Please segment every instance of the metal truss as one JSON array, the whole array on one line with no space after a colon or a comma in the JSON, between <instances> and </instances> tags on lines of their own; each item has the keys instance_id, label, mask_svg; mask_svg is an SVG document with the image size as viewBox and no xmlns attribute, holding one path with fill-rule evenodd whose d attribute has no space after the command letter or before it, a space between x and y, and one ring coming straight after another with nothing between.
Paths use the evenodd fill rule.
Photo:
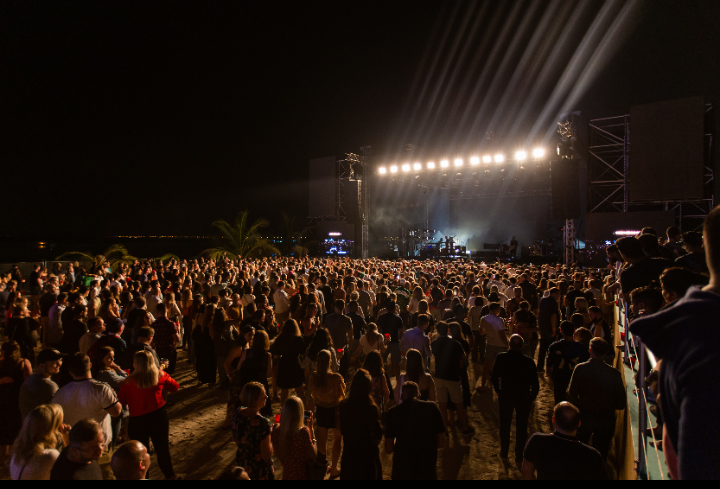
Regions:
<instances>
[{"instance_id":1,"label":"metal truss","mask_svg":"<svg viewBox=\"0 0 720 489\"><path fill-rule=\"evenodd\" d=\"M628 181L630 160L630 136L631 124L630 115L591 120L589 124L588 172L589 188L588 213L608 212L657 211L672 211L676 212L677 224L681 230L687 231L699 229L708 213L714 208L714 172L713 168L714 154L713 104L706 104L705 152L704 194L702 199L630 202Z\"/></svg>"}]
</instances>

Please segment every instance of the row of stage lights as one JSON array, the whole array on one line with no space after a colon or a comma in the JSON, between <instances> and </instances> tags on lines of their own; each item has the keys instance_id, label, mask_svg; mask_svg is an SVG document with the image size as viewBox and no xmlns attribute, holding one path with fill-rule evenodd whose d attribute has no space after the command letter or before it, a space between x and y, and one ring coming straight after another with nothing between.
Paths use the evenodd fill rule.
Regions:
<instances>
[{"instance_id":1,"label":"row of stage lights","mask_svg":"<svg viewBox=\"0 0 720 489\"><path fill-rule=\"evenodd\" d=\"M383 166L379 168L379 173L382 175L389 173L394 174L401 170L402 172L421 171L424 166L420 163L415 163L412 165L405 163L400 168L396 165L389 166L389 169ZM497 153L494 157L489 155L484 156L483 158L475 157L469 158L470 165L475 166L479 165L481 161L486 164L493 163L504 163L506 160L505 155ZM515 162L523 162L529 159L529 154L525 151L519 151L515 153ZM536 160L541 159L545 156L545 150L539 148L532 151L532 158ZM452 162L457 169L464 165L464 160L459 158ZM442 160L440 163L440 168L450 168L450 160ZM435 170L436 166L435 162L429 162L425 168L429 170Z\"/></svg>"}]
</instances>

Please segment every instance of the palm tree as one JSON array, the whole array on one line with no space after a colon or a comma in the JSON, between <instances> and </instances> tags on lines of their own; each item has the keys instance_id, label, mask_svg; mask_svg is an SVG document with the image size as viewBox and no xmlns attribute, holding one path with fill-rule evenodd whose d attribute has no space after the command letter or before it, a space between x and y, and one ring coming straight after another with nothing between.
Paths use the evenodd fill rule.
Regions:
<instances>
[{"instance_id":1,"label":"palm tree","mask_svg":"<svg viewBox=\"0 0 720 489\"><path fill-rule=\"evenodd\" d=\"M249 210L239 212L233 225L224 220L216 220L211 225L220 231L223 239L222 243L218 247L205 250L201 254L210 259L216 260L221 259L225 256L234 260L240 258L257 258L274 254L281 255L280 251L268 240L260 236L259 231L270 224L266 219L259 219L249 225Z\"/></svg>"},{"instance_id":2,"label":"palm tree","mask_svg":"<svg viewBox=\"0 0 720 489\"><path fill-rule=\"evenodd\" d=\"M111 270L115 270L120 264L125 264L132 265L137 258L133 256L129 255L128 251L124 245L118 244L113 244L105 252L99 255L95 255L85 252L71 251L63 254L56 258L57 262L67 258L76 257L93 263L95 268L101 267L105 263L109 263Z\"/></svg>"},{"instance_id":3,"label":"palm tree","mask_svg":"<svg viewBox=\"0 0 720 489\"><path fill-rule=\"evenodd\" d=\"M309 251L308 247L313 245L315 241L306 241L306 236L313 230L313 226L307 226L298 232L295 228L295 221L296 217L291 218L284 212L282 211L283 245L280 247L285 255L294 255L304 257L308 255Z\"/></svg>"}]
</instances>

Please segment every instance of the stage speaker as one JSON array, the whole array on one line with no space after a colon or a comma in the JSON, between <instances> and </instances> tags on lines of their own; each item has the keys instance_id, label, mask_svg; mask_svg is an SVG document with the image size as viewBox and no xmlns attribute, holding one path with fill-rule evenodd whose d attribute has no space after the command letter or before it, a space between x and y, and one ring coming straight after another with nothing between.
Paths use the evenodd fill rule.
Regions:
<instances>
[{"instance_id":1,"label":"stage speaker","mask_svg":"<svg viewBox=\"0 0 720 489\"><path fill-rule=\"evenodd\" d=\"M580 163L578 159L564 158L560 160L552 162L551 171L552 213L553 219L559 219L563 220L580 218Z\"/></svg>"}]
</instances>

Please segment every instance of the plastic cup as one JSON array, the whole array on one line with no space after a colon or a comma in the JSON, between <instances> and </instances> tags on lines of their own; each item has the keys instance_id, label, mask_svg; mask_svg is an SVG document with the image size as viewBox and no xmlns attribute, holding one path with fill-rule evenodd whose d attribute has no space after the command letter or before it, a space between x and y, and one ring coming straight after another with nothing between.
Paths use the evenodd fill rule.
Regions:
<instances>
[{"instance_id":1,"label":"plastic cup","mask_svg":"<svg viewBox=\"0 0 720 489\"><path fill-rule=\"evenodd\" d=\"M275 423L279 424L280 423L281 415L279 414L275 416Z\"/></svg>"}]
</instances>

